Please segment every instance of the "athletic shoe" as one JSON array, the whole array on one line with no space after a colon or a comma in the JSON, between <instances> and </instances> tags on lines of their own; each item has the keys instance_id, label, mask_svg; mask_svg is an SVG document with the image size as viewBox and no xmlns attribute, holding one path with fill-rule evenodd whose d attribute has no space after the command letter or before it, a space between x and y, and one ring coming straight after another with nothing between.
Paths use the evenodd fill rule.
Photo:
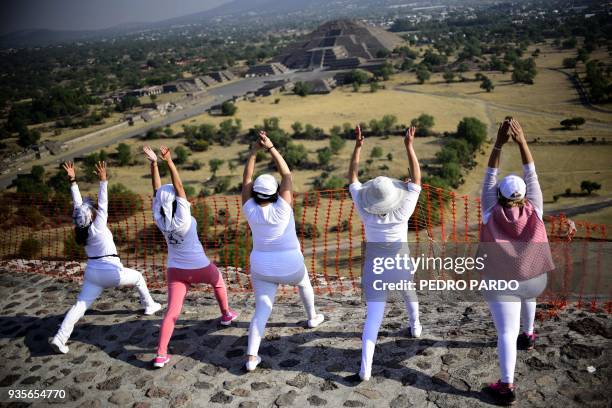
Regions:
<instances>
[{"instance_id":1,"label":"athletic shoe","mask_svg":"<svg viewBox=\"0 0 612 408\"><path fill-rule=\"evenodd\" d=\"M359 384L365 381L369 381L370 377L368 376L367 378L362 376L361 373L356 373L345 377L345 379L349 384L354 386L355 385Z\"/></svg>"},{"instance_id":2,"label":"athletic shoe","mask_svg":"<svg viewBox=\"0 0 612 408\"><path fill-rule=\"evenodd\" d=\"M147 315L154 315L157 311L161 310L162 306L162 305L156 302L155 302L150 305L146 306L145 309L144 314Z\"/></svg>"},{"instance_id":3,"label":"athletic shoe","mask_svg":"<svg viewBox=\"0 0 612 408\"><path fill-rule=\"evenodd\" d=\"M321 324L325 319L323 314L317 314L314 318L307 321L307 324L309 328L314 328Z\"/></svg>"},{"instance_id":4,"label":"athletic shoe","mask_svg":"<svg viewBox=\"0 0 612 408\"><path fill-rule=\"evenodd\" d=\"M49 342L49 343L53 350L57 353L66 354L69 352L69 348L62 342L56 337L53 337Z\"/></svg>"},{"instance_id":5,"label":"athletic shoe","mask_svg":"<svg viewBox=\"0 0 612 408\"><path fill-rule=\"evenodd\" d=\"M255 361L249 360L248 359L245 365L246 370L250 372L255 370L256 368L261 362L262 361L260 357L258 355Z\"/></svg>"},{"instance_id":6,"label":"athletic shoe","mask_svg":"<svg viewBox=\"0 0 612 408\"><path fill-rule=\"evenodd\" d=\"M523 333L520 334L517 339L517 349L520 350L533 350L535 346L536 336L535 332L530 335Z\"/></svg>"},{"instance_id":7,"label":"athletic shoe","mask_svg":"<svg viewBox=\"0 0 612 408\"><path fill-rule=\"evenodd\" d=\"M168 355L164 356L160 356L158 355L153 361L152 363L154 367L158 368L162 368L167 364L170 362L170 356Z\"/></svg>"},{"instance_id":8,"label":"athletic shoe","mask_svg":"<svg viewBox=\"0 0 612 408\"><path fill-rule=\"evenodd\" d=\"M506 406L513 405L516 401L516 396L515 389L514 385L511 385L501 382L501 380L496 383L491 384L483 390L494 398L497 404Z\"/></svg>"},{"instance_id":9,"label":"athletic shoe","mask_svg":"<svg viewBox=\"0 0 612 408\"><path fill-rule=\"evenodd\" d=\"M422 326L418 321L417 323L409 327L408 330L409 337L418 338L421 336L422 332Z\"/></svg>"},{"instance_id":10,"label":"athletic shoe","mask_svg":"<svg viewBox=\"0 0 612 408\"><path fill-rule=\"evenodd\" d=\"M230 326L231 322L238 318L238 314L230 308L228 312L227 312L227 313L222 315L220 320L220 324L226 326Z\"/></svg>"}]
</instances>

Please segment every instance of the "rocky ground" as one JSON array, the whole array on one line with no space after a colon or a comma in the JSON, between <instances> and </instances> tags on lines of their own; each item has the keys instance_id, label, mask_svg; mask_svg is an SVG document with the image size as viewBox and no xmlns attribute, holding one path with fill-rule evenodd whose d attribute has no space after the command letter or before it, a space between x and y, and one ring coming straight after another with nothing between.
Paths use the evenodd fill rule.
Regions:
<instances>
[{"instance_id":1,"label":"rocky ground","mask_svg":"<svg viewBox=\"0 0 612 408\"><path fill-rule=\"evenodd\" d=\"M135 290L107 290L75 328L68 355L54 355L47 344L79 291L79 284L36 275L0 271L0 406L117 406L290 407L485 407L492 402L480 392L483 385L498 378L494 330L485 303L468 303L422 296L423 338L417 339L406 338L404 309L400 303L389 304L377 347L372 381L356 385L344 379L358 370L360 359L360 334L365 310L359 298L342 295L317 297L317 304L329 320L314 331L305 329L303 312L297 295L289 291L280 298L274 310L261 351L263 362L259 370L247 374L242 369L253 300L251 295L231 295L231 305L242 314L235 325L227 329L217 324L218 311L212 295L202 292L190 292L171 344L172 364L160 370L151 370L150 363L155 351L161 315L146 317L141 314ZM538 323L539 339L536 351L519 352L516 373L520 406L533 407L611 406L612 318L604 312L590 312L567 308L558 317ZM27 400L9 400L9 389L60 389L66 392L65 399ZM165 291L154 291L154 297L165 304Z\"/></svg>"}]
</instances>

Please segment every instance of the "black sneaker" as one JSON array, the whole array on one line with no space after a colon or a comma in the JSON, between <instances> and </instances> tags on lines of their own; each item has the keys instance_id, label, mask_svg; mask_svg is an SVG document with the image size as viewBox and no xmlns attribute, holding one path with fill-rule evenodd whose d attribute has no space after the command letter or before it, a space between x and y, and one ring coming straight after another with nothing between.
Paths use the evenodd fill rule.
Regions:
<instances>
[{"instance_id":1,"label":"black sneaker","mask_svg":"<svg viewBox=\"0 0 612 408\"><path fill-rule=\"evenodd\" d=\"M496 383L491 384L483 389L485 392L494 398L495 402L499 405L508 406L512 405L516 402L516 398L515 387L499 381Z\"/></svg>"},{"instance_id":2,"label":"black sneaker","mask_svg":"<svg viewBox=\"0 0 612 408\"><path fill-rule=\"evenodd\" d=\"M525 333L522 333L518 336L517 341L517 349L520 350L533 350L535 346L536 336L535 331L533 334L529 335Z\"/></svg>"}]
</instances>

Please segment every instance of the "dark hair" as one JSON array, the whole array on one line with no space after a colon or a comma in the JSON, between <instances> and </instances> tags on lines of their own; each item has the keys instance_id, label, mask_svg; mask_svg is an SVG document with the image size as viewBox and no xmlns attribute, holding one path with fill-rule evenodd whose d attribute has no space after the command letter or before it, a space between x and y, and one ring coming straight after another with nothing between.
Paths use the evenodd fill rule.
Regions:
<instances>
[{"instance_id":1,"label":"dark hair","mask_svg":"<svg viewBox=\"0 0 612 408\"><path fill-rule=\"evenodd\" d=\"M258 193L253 190L251 192L251 197L255 200L256 204L260 205L266 203L273 203L277 201L278 200L279 192L279 187L277 187L277 191L273 194L272 195L268 195L260 193Z\"/></svg>"},{"instance_id":2,"label":"dark hair","mask_svg":"<svg viewBox=\"0 0 612 408\"><path fill-rule=\"evenodd\" d=\"M89 235L89 225L85 227L79 227L75 226L75 240L78 245L84 246L88 243L87 242Z\"/></svg>"},{"instance_id":3,"label":"dark hair","mask_svg":"<svg viewBox=\"0 0 612 408\"><path fill-rule=\"evenodd\" d=\"M172 206L172 218L174 217L176 210L177 206L177 202L178 201L174 200ZM165 216L165 212L163 208L164 207L160 207L160 214L162 218L163 219L164 219L166 215Z\"/></svg>"}]
</instances>

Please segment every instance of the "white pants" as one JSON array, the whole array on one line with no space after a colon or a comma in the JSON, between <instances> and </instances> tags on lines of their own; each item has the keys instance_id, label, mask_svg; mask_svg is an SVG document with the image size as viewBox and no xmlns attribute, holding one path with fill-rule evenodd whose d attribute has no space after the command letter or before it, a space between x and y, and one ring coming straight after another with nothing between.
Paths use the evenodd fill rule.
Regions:
<instances>
[{"instance_id":1,"label":"white pants","mask_svg":"<svg viewBox=\"0 0 612 408\"><path fill-rule=\"evenodd\" d=\"M362 337L362 353L360 374L364 377L369 377L371 374L373 358L376 343L379 330L383 319L386 302L382 301L369 301L367 304L367 314ZM420 324L419 319L419 306L415 292L402 292L406 309L409 317L410 327Z\"/></svg>"},{"instance_id":2,"label":"white pants","mask_svg":"<svg viewBox=\"0 0 612 408\"><path fill-rule=\"evenodd\" d=\"M484 293L495 325L498 337L497 342L497 348L502 382L513 383L517 354L517 339L522 321L523 332L531 335L534 331L534 325L536 309L536 297L545 289L547 282L547 273L528 280L519 282L518 290L499 293L492 292Z\"/></svg>"},{"instance_id":3,"label":"white pants","mask_svg":"<svg viewBox=\"0 0 612 408\"><path fill-rule=\"evenodd\" d=\"M101 269L87 268L85 273L84 280L81 290L77 298L77 302L73 305L66 315L56 335L57 338L64 343L69 339L75 325L105 288L109 288L121 286L135 286L139 293L141 303L145 308L155 302L151 297L146 284L145 280L140 272L125 267L122 269Z\"/></svg>"},{"instance_id":4,"label":"white pants","mask_svg":"<svg viewBox=\"0 0 612 408\"><path fill-rule=\"evenodd\" d=\"M266 325L271 313L275 298L275 295L279 284L284 284L297 286L309 320L316 318L316 312L314 302L314 293L305 265L302 270L295 274L284 276L264 276L256 274L252 274L252 283L256 300L255 313L252 319L249 328L247 355L257 356Z\"/></svg>"}]
</instances>

